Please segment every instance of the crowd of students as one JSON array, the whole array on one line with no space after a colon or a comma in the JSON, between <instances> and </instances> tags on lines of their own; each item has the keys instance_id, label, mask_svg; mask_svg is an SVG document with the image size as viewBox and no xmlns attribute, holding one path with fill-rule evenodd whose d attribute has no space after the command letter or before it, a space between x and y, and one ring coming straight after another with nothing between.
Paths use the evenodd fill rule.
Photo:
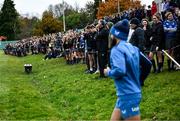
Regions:
<instances>
[{"instance_id":1,"label":"crowd of students","mask_svg":"<svg viewBox=\"0 0 180 121\"><path fill-rule=\"evenodd\" d=\"M129 20L129 33L127 41L133 45L138 47L142 52L146 54L151 61L153 65L153 72L157 73L161 72L163 68L164 58L162 51L164 49L178 62L180 61L180 57L179 53L180 46L179 48L180 43L178 39L180 35L180 11L178 5L170 0L162 1L162 8L161 13L158 13L155 2L152 3L152 7L148 5L148 10L143 7L136 9L131 9L112 16L107 16L100 20L96 21L92 24L87 25L82 31L78 31L70 30L65 33L60 33L45 35L42 37L33 37L26 39L21 40L14 44L8 44L4 50L6 54L9 54L19 56L25 56L31 52L31 54L35 54L42 53L46 54L44 60L63 56L65 57L67 64L73 64L81 62L86 62L87 66L86 73L92 74L100 71L100 77L105 77L103 71L109 64L109 56L110 48L108 48L109 35L109 31L112 25L116 23L121 20L125 19ZM168 71L178 69L170 59L168 59Z\"/></svg>"},{"instance_id":2,"label":"crowd of students","mask_svg":"<svg viewBox=\"0 0 180 121\"><path fill-rule=\"evenodd\" d=\"M4 50L5 54L8 54L20 57L25 56L31 52L32 56L34 54L43 53L44 55L47 51L47 47L55 41L55 36L53 33L52 35L48 35L41 37L32 37L18 41L18 42L12 44L12 43L7 44Z\"/></svg>"},{"instance_id":3,"label":"crowd of students","mask_svg":"<svg viewBox=\"0 0 180 121\"><path fill-rule=\"evenodd\" d=\"M157 12L157 8L155 8L155 2L152 3L153 5L152 9L149 12L143 8L131 10L129 11L125 11L120 14L113 17L105 17L104 20L99 20L98 25L91 25L91 27L87 26L90 37L85 36L85 40L87 40L87 47L90 49L87 49L89 62L88 64L88 73L95 73L98 69L100 72L100 77L104 77L103 73L103 69L107 66L109 61L108 57L110 49L108 47L108 41L109 37L107 36L109 32L110 24L111 23L115 24L116 22L124 19L128 19L130 27L129 29L129 33L127 41L128 42L137 47L151 60L153 67L153 73L159 73L163 70L164 60L164 54L161 50L166 50L170 56L174 58L180 64L180 57L179 53L180 47L180 43L178 39L180 34L180 12L179 8L176 4L169 0L161 2L164 9L159 13ZM169 72L170 71L180 68L176 65L168 57L167 62Z\"/></svg>"}]
</instances>

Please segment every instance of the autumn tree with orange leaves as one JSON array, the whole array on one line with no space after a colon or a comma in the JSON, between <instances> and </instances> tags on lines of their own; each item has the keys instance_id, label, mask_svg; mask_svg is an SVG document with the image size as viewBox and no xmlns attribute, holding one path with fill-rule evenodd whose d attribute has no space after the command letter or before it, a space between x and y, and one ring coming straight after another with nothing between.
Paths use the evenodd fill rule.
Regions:
<instances>
[{"instance_id":1,"label":"autumn tree with orange leaves","mask_svg":"<svg viewBox=\"0 0 180 121\"><path fill-rule=\"evenodd\" d=\"M101 2L98 9L97 18L103 18L105 16L114 15L112 14L118 13L118 0L109 0L105 2ZM138 0L119 0L119 5L120 11L129 10L127 9L139 7L142 5L139 3L142 3Z\"/></svg>"}]
</instances>

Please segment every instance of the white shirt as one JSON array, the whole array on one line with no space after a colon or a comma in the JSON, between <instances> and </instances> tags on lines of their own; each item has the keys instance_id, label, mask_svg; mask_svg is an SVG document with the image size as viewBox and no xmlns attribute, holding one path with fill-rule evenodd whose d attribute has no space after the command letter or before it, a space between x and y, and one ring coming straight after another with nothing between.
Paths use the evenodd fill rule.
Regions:
<instances>
[{"instance_id":1,"label":"white shirt","mask_svg":"<svg viewBox=\"0 0 180 121\"><path fill-rule=\"evenodd\" d=\"M127 42L129 42L133 33L134 33L134 29L131 29L130 27L129 32Z\"/></svg>"}]
</instances>

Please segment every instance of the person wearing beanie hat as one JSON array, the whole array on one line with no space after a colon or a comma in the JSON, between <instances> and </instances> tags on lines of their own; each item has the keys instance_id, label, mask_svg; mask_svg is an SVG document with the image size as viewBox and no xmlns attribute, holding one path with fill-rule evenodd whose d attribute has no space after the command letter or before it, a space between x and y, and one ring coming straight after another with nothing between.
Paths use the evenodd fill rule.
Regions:
<instances>
[{"instance_id":1,"label":"person wearing beanie hat","mask_svg":"<svg viewBox=\"0 0 180 121\"><path fill-rule=\"evenodd\" d=\"M134 18L130 21L130 25L131 29L134 29L134 32L131 37L129 41L131 44L139 48L141 52L142 50L142 53L145 49L145 45L144 30L138 25L140 25L140 21L136 18Z\"/></svg>"},{"instance_id":2,"label":"person wearing beanie hat","mask_svg":"<svg viewBox=\"0 0 180 121\"><path fill-rule=\"evenodd\" d=\"M135 24L133 25L139 26L140 22L137 18L132 18L130 22L130 24Z\"/></svg>"},{"instance_id":3,"label":"person wearing beanie hat","mask_svg":"<svg viewBox=\"0 0 180 121\"><path fill-rule=\"evenodd\" d=\"M120 21L113 26L111 27L110 34L117 38L118 39L120 39L124 41L127 41L129 30L129 21L126 19L122 20L124 21ZM115 43L114 40L115 39L109 39L108 45L109 43L109 48L113 47Z\"/></svg>"},{"instance_id":4,"label":"person wearing beanie hat","mask_svg":"<svg viewBox=\"0 0 180 121\"><path fill-rule=\"evenodd\" d=\"M141 99L141 87L140 80L145 80L150 72L151 66L151 62L140 52L138 48L129 43L126 42L128 35L129 26L128 25L128 20L123 20L112 26L112 27L110 31L111 41L111 45L110 61L111 69L109 68L104 69L104 73L105 75L114 79L115 84L116 88L117 100L114 110L111 117L111 120L122 120L120 119L129 120L140 120L140 110L139 106Z\"/></svg>"}]
</instances>

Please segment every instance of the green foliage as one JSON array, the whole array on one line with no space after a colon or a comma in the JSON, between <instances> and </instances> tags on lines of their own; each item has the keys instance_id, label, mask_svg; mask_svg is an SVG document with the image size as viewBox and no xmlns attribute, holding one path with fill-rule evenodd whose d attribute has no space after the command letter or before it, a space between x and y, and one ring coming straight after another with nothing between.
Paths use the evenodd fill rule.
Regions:
<instances>
[{"instance_id":1,"label":"green foliage","mask_svg":"<svg viewBox=\"0 0 180 121\"><path fill-rule=\"evenodd\" d=\"M96 16L94 7L94 3L92 2L87 2L85 8L85 10L81 12L83 13L81 14L85 13L86 15L86 17L88 21L88 23L93 23L96 18Z\"/></svg>"},{"instance_id":2,"label":"green foliage","mask_svg":"<svg viewBox=\"0 0 180 121\"><path fill-rule=\"evenodd\" d=\"M0 120L109 120L116 101L116 94L115 90L114 83L111 79L107 79L99 80L95 79L96 75L89 75L83 73L86 68L86 66L81 64L77 65L69 66L65 64L64 59L56 59L45 61L42 60L43 56L41 55L28 56L23 58L14 57L5 55L0 50L0 116ZM143 98L141 104L141 112L142 120L180 120L180 112L179 105L180 107L179 97L180 93L179 89L180 81L180 77L179 72L169 72L168 73L166 69L163 73L157 74L151 74L146 81L143 90ZM23 65L26 63L31 63L33 66L33 73L28 75L24 73Z\"/></svg>"},{"instance_id":3,"label":"green foliage","mask_svg":"<svg viewBox=\"0 0 180 121\"><path fill-rule=\"evenodd\" d=\"M35 26L39 23L39 19L37 17L27 18L21 17L19 21L20 21L20 27L21 33L18 34L18 38L21 39L27 38L32 36L33 32L32 34L34 27L35 29ZM37 31L36 33L38 33Z\"/></svg>"},{"instance_id":4,"label":"green foliage","mask_svg":"<svg viewBox=\"0 0 180 121\"><path fill-rule=\"evenodd\" d=\"M11 0L4 0L4 3L1 10L0 15L0 35L6 36L9 40L12 40L16 39L17 32L18 34L19 32L19 27L18 14L15 8L14 2Z\"/></svg>"},{"instance_id":5,"label":"green foliage","mask_svg":"<svg viewBox=\"0 0 180 121\"><path fill-rule=\"evenodd\" d=\"M73 29L77 29L75 28L81 29L85 27L88 23L93 23L94 19L94 3L92 2L87 2L85 8L83 8L79 10L78 5L74 8L70 5L68 3L64 2L64 4L59 4L52 6L51 4L49 7L49 11L51 11L55 17L57 17L63 24L63 5L65 10L65 12L64 10L66 21L66 30Z\"/></svg>"},{"instance_id":6,"label":"green foliage","mask_svg":"<svg viewBox=\"0 0 180 121\"><path fill-rule=\"evenodd\" d=\"M66 17L66 24L67 28L71 29L75 28L79 28L77 27L81 24L80 21L80 14L78 13L72 13L74 14L70 14L70 15Z\"/></svg>"},{"instance_id":7,"label":"green foliage","mask_svg":"<svg viewBox=\"0 0 180 121\"><path fill-rule=\"evenodd\" d=\"M75 12L75 11L68 15L67 14L65 18L66 22L66 30L73 29L81 29L85 27L90 21L90 17L85 11L81 10L81 12ZM63 16L59 17L59 19L62 23L63 21Z\"/></svg>"},{"instance_id":8,"label":"green foliage","mask_svg":"<svg viewBox=\"0 0 180 121\"><path fill-rule=\"evenodd\" d=\"M43 13L42 22L42 29L45 34L52 33L56 33L60 31L61 31L61 29L60 22L56 19L53 17L53 13L46 11Z\"/></svg>"},{"instance_id":9,"label":"green foliage","mask_svg":"<svg viewBox=\"0 0 180 121\"><path fill-rule=\"evenodd\" d=\"M94 19L92 18L92 16L90 16L90 14L87 14L88 12L87 11L83 11L82 9L81 14L80 14L80 25L79 25L79 28L83 29L82 28L85 28L87 26L87 24L89 24L89 23L93 23L93 21ZM93 20L92 20L93 19Z\"/></svg>"},{"instance_id":10,"label":"green foliage","mask_svg":"<svg viewBox=\"0 0 180 121\"><path fill-rule=\"evenodd\" d=\"M58 32L63 31L63 5L65 8L66 26L66 30L73 29L81 29L85 27L88 23L93 23L93 22L95 18L93 14L94 14L94 3L92 2L87 2L85 7L84 9L80 9L79 11L75 9L70 5L68 3L64 2L64 4L51 5L49 6L48 11L46 11L43 13L42 20L40 20L37 18L33 17L32 19L28 18L22 18L24 17L19 18L20 23L20 27L21 33L20 32L17 36L18 39L21 39L29 37L33 35L37 36L41 36L44 34L54 33Z\"/></svg>"},{"instance_id":11,"label":"green foliage","mask_svg":"<svg viewBox=\"0 0 180 121\"><path fill-rule=\"evenodd\" d=\"M39 21L39 24L38 22L35 28L34 27L33 34L36 35L40 35L52 33L56 33L62 31L62 26L63 26L61 21L59 21L55 18L53 17L53 13L48 11L45 11L43 14L42 21Z\"/></svg>"}]
</instances>

